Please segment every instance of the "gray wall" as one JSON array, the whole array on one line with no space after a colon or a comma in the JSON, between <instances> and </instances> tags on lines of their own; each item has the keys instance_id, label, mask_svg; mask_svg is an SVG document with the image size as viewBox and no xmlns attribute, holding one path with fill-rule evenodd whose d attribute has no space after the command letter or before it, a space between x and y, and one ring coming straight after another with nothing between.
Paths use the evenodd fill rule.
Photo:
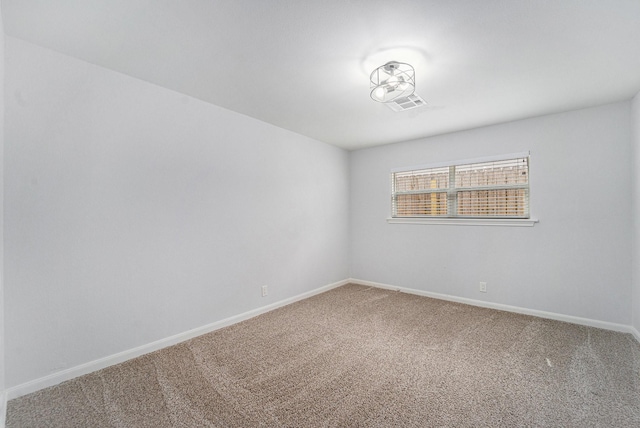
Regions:
<instances>
[{"instance_id":1,"label":"gray wall","mask_svg":"<svg viewBox=\"0 0 640 428\"><path fill-rule=\"evenodd\" d=\"M408 142L357 151L351 154L351 277L420 290L627 325L631 323L631 191L630 102L535 118ZM531 151L531 196L532 216L541 220L534 228L518 227L389 224L385 221L390 215L390 168L513 153ZM479 281L487 281L487 294L478 292Z\"/></svg>"},{"instance_id":2,"label":"gray wall","mask_svg":"<svg viewBox=\"0 0 640 428\"><path fill-rule=\"evenodd\" d=\"M634 98L632 102L632 115L631 120L632 134L633 156L632 160L633 164L633 193L632 197L633 201L633 235L633 279L632 284L633 290L632 309L633 325L636 330L640 332L640 92Z\"/></svg>"},{"instance_id":3,"label":"gray wall","mask_svg":"<svg viewBox=\"0 0 640 428\"><path fill-rule=\"evenodd\" d=\"M4 61L5 39L3 25L2 11L0 8L0 394L2 394L5 388L5 361L4 339L5 335L4 324L4 263L4 229L3 225L4 203L4 187L3 183L4 179L4 135L5 131L4 120ZM0 415L0 419L4 416Z\"/></svg>"},{"instance_id":4,"label":"gray wall","mask_svg":"<svg viewBox=\"0 0 640 428\"><path fill-rule=\"evenodd\" d=\"M6 358L8 387L198 327L348 278L348 152L188 97L9 37L6 53L6 167ZM261 298L260 286L269 285L269 297Z\"/></svg>"}]
</instances>

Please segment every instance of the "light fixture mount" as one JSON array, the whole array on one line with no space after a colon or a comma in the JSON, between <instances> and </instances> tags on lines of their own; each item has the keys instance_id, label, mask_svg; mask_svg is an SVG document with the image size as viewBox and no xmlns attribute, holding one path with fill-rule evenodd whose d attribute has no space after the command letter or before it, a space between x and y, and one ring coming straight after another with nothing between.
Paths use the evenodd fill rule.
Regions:
<instances>
[{"instance_id":1,"label":"light fixture mount","mask_svg":"<svg viewBox=\"0 0 640 428\"><path fill-rule=\"evenodd\" d=\"M385 103L391 102L397 98L402 97L406 97L414 93L415 89L415 72L413 67L409 64L396 61L390 61L374 70L370 76L370 95L373 100L378 102Z\"/></svg>"}]
</instances>

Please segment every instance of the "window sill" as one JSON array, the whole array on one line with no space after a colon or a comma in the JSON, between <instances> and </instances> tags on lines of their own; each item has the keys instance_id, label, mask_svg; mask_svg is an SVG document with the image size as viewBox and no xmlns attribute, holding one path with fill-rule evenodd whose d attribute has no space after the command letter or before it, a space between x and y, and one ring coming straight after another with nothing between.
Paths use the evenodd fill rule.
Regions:
<instances>
[{"instance_id":1,"label":"window sill","mask_svg":"<svg viewBox=\"0 0 640 428\"><path fill-rule=\"evenodd\" d=\"M464 218L434 218L409 217L405 218L387 218L387 222L390 224L414 224L437 225L479 226L498 226L521 227L533 227L539 220L534 218L526 219L511 219L507 218L503 219Z\"/></svg>"}]
</instances>

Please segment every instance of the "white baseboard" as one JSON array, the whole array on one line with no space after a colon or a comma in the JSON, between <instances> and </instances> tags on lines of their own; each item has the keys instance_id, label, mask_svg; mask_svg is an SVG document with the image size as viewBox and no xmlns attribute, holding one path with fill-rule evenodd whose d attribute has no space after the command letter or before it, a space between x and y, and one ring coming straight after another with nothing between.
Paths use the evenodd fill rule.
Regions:
<instances>
[{"instance_id":1,"label":"white baseboard","mask_svg":"<svg viewBox=\"0 0 640 428\"><path fill-rule=\"evenodd\" d=\"M237 323L295 302L349 283L349 280L342 280L284 300L277 302L231 317L194 329L147 344L70 368L9 388L5 392L5 401L19 397L63 382L140 356L187 340Z\"/></svg>"},{"instance_id":2,"label":"white baseboard","mask_svg":"<svg viewBox=\"0 0 640 428\"><path fill-rule=\"evenodd\" d=\"M475 306L517 313L582 325L633 334L640 343L640 334L636 329L629 325L613 323L549 312L519 307L477 300L449 295L396 286L369 281L351 278L350 283L391 290L443 300L467 304Z\"/></svg>"}]
</instances>

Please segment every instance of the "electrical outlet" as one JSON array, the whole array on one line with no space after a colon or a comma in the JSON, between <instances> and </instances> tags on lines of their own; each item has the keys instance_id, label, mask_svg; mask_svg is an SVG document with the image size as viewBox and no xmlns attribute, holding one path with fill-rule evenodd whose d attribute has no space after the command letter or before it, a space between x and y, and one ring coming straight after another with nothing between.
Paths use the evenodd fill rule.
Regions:
<instances>
[{"instance_id":1,"label":"electrical outlet","mask_svg":"<svg viewBox=\"0 0 640 428\"><path fill-rule=\"evenodd\" d=\"M487 292L487 283L485 282L480 282L479 289L480 292Z\"/></svg>"},{"instance_id":2,"label":"electrical outlet","mask_svg":"<svg viewBox=\"0 0 640 428\"><path fill-rule=\"evenodd\" d=\"M262 296L263 297L267 296L268 294L268 287L267 285L263 285L261 288Z\"/></svg>"}]
</instances>

